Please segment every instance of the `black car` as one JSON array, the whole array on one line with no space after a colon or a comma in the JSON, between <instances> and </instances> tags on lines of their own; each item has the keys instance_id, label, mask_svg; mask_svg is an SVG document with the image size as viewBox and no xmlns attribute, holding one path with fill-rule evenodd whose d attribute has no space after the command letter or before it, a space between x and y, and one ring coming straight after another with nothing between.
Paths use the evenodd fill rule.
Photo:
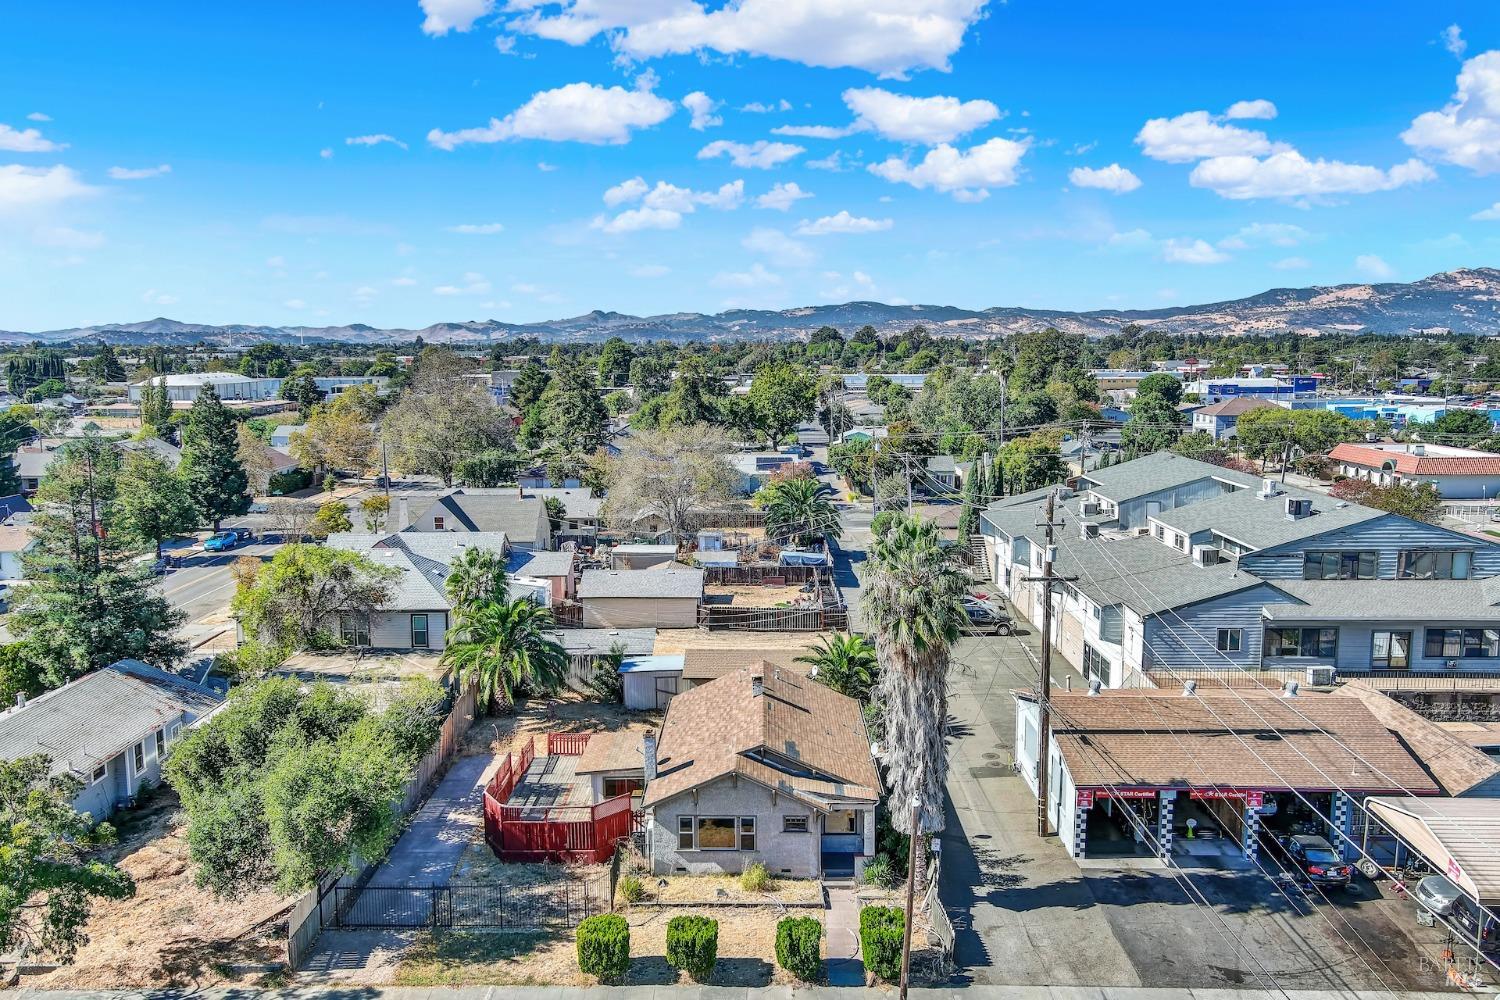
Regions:
<instances>
[{"instance_id":1,"label":"black car","mask_svg":"<svg viewBox=\"0 0 1500 1000\"><path fill-rule=\"evenodd\" d=\"M1352 867L1344 862L1326 839L1318 835L1299 834L1285 838L1279 843L1295 871L1308 882L1344 886L1349 884L1352 874Z\"/></svg>"},{"instance_id":2,"label":"black car","mask_svg":"<svg viewBox=\"0 0 1500 1000\"><path fill-rule=\"evenodd\" d=\"M1012 620L1008 615L986 600L982 600L971 595L964 599L964 605L968 620L966 631L970 634L1011 635Z\"/></svg>"}]
</instances>

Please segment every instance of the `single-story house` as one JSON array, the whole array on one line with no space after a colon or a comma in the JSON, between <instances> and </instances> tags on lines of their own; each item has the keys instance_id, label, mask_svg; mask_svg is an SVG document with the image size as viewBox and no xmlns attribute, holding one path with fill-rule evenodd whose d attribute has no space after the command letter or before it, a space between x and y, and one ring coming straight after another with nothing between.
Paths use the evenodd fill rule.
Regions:
<instances>
[{"instance_id":1,"label":"single-story house","mask_svg":"<svg viewBox=\"0 0 1500 1000\"><path fill-rule=\"evenodd\" d=\"M798 877L857 877L875 850L875 812L881 790L860 703L795 672L762 663L733 671L670 700L658 743L643 746L647 854L653 873L734 873L759 861L774 875Z\"/></svg>"},{"instance_id":2,"label":"single-story house","mask_svg":"<svg viewBox=\"0 0 1500 1000\"><path fill-rule=\"evenodd\" d=\"M573 598L576 590L575 551L535 551L517 550L511 552L507 571L513 581L534 580L541 582L548 588L552 602Z\"/></svg>"},{"instance_id":3,"label":"single-story house","mask_svg":"<svg viewBox=\"0 0 1500 1000\"><path fill-rule=\"evenodd\" d=\"M671 562L676 558L677 546L671 542L663 544L620 544L610 550L611 567L616 570L643 570Z\"/></svg>"},{"instance_id":4,"label":"single-story house","mask_svg":"<svg viewBox=\"0 0 1500 1000\"><path fill-rule=\"evenodd\" d=\"M1431 483L1444 499L1471 499L1492 500L1500 496L1500 455L1474 449L1419 442L1406 443L1337 444L1328 455L1337 473L1384 487L1398 483Z\"/></svg>"},{"instance_id":5,"label":"single-story house","mask_svg":"<svg viewBox=\"0 0 1500 1000\"><path fill-rule=\"evenodd\" d=\"M270 447L285 451L290 445L292 434L306 432L307 424L287 424L280 425L273 429L270 440Z\"/></svg>"},{"instance_id":6,"label":"single-story house","mask_svg":"<svg viewBox=\"0 0 1500 1000\"><path fill-rule=\"evenodd\" d=\"M926 492L951 492L957 490L959 483L959 475L957 463L950 455L934 455L927 458L925 462L925 471L923 479L919 481Z\"/></svg>"},{"instance_id":7,"label":"single-story house","mask_svg":"<svg viewBox=\"0 0 1500 1000\"><path fill-rule=\"evenodd\" d=\"M18 449L13 457L17 475L20 479L22 492L29 496L36 492L50 465L58 453L54 448L39 446L23 446Z\"/></svg>"},{"instance_id":8,"label":"single-story house","mask_svg":"<svg viewBox=\"0 0 1500 1000\"><path fill-rule=\"evenodd\" d=\"M495 490L473 491L460 488L433 499L423 496L397 496L388 517L387 530L420 533L447 532L493 533L504 532L512 548L524 550L549 550L553 547L551 527L542 498L531 495L522 495L516 490Z\"/></svg>"},{"instance_id":9,"label":"single-story house","mask_svg":"<svg viewBox=\"0 0 1500 1000\"><path fill-rule=\"evenodd\" d=\"M71 775L83 784L73 806L101 820L160 780L162 764L167 752L185 729L211 714L223 702L219 693L139 661L126 659L90 673L67 684L0 712L0 756L9 761L40 754L49 757L51 775Z\"/></svg>"},{"instance_id":10,"label":"single-story house","mask_svg":"<svg viewBox=\"0 0 1500 1000\"><path fill-rule=\"evenodd\" d=\"M592 789L592 802L596 804L619 795L629 793L639 799L644 789L645 752L654 745L655 735L625 730L591 734L583 752L576 760L574 774L590 778Z\"/></svg>"},{"instance_id":11,"label":"single-story house","mask_svg":"<svg viewBox=\"0 0 1500 1000\"><path fill-rule=\"evenodd\" d=\"M22 561L23 556L38 544L36 540L27 528L14 526L0 526L0 582L10 582L23 580L24 575Z\"/></svg>"},{"instance_id":12,"label":"single-story house","mask_svg":"<svg viewBox=\"0 0 1500 1000\"><path fill-rule=\"evenodd\" d=\"M622 679L623 703L627 709L642 711L666 709L668 702L680 691L684 659L683 654L653 654L624 657L619 670Z\"/></svg>"},{"instance_id":13,"label":"single-story house","mask_svg":"<svg viewBox=\"0 0 1500 1000\"><path fill-rule=\"evenodd\" d=\"M625 628L647 626L662 628L693 628L697 626L698 607L703 598L704 571L673 564L666 564L647 570L587 570L582 573L577 590L578 601L582 604L584 625L598 628Z\"/></svg>"},{"instance_id":14,"label":"single-story house","mask_svg":"<svg viewBox=\"0 0 1500 1000\"><path fill-rule=\"evenodd\" d=\"M871 442L888 437L888 429L883 426L858 426L843 433L840 437L839 444L849 444L859 442Z\"/></svg>"}]
</instances>

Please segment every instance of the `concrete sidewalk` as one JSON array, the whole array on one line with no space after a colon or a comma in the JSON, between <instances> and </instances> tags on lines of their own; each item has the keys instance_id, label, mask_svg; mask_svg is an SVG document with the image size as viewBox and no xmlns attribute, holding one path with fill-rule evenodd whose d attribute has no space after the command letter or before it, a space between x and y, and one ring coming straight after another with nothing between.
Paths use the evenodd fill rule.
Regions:
<instances>
[{"instance_id":1,"label":"concrete sidewalk","mask_svg":"<svg viewBox=\"0 0 1500 1000\"><path fill-rule=\"evenodd\" d=\"M26 988L7 995L38 1000L128 1000L191 996L195 1000L246 1000L253 996L339 1000L605 1000L698 1000L705 997L715 1000L852 1000L872 996L868 988L786 986L758 988L643 985L639 986L579 987L321 987L258 991L241 988L146 991L48 991ZM920 1000L1166 1000L1352 1000L1453 1000L1455 993L1406 991L1359 993L1328 990L1261 991L1248 989L1228 989L977 986L962 988L910 989L910 997ZM883 992L894 997L894 987Z\"/></svg>"},{"instance_id":2,"label":"concrete sidewalk","mask_svg":"<svg viewBox=\"0 0 1500 1000\"><path fill-rule=\"evenodd\" d=\"M483 788L500 761L498 754L456 757L443 778L412 817L407 829L371 879L373 885L441 886L450 882L455 864L482 824Z\"/></svg>"}]
</instances>

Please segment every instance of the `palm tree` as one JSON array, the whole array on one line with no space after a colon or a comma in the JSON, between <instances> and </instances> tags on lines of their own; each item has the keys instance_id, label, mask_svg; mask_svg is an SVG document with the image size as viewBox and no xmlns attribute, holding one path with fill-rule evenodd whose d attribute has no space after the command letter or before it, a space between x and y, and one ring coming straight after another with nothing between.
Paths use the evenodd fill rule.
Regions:
<instances>
[{"instance_id":1,"label":"palm tree","mask_svg":"<svg viewBox=\"0 0 1500 1000\"><path fill-rule=\"evenodd\" d=\"M823 482L808 478L797 478L768 487L762 500L766 513L766 527L768 536L779 539L794 537L802 545L822 537L836 539L841 536L841 527L836 509L830 499L833 491Z\"/></svg>"},{"instance_id":2,"label":"palm tree","mask_svg":"<svg viewBox=\"0 0 1500 1000\"><path fill-rule=\"evenodd\" d=\"M879 670L874 647L862 636L848 634L820 637L820 645L807 655L797 657L796 662L811 664L815 670L814 679L840 693L863 702L868 700L873 680Z\"/></svg>"},{"instance_id":3,"label":"palm tree","mask_svg":"<svg viewBox=\"0 0 1500 1000\"><path fill-rule=\"evenodd\" d=\"M946 681L952 645L958 640L966 615L962 601L967 592L967 579L940 544L939 531L933 522L901 516L870 547L871 580L862 597L866 620L874 635L880 670L874 701L882 706L885 722L886 763L891 819L897 831L912 833L914 803L918 833L942 830L944 825L943 798L946 775ZM916 837L917 850L921 850L922 838Z\"/></svg>"},{"instance_id":4,"label":"palm tree","mask_svg":"<svg viewBox=\"0 0 1500 1000\"><path fill-rule=\"evenodd\" d=\"M483 601L507 602L509 596L506 560L501 554L486 548L467 548L452 565L444 586L446 596L456 611Z\"/></svg>"},{"instance_id":5,"label":"palm tree","mask_svg":"<svg viewBox=\"0 0 1500 1000\"><path fill-rule=\"evenodd\" d=\"M544 689L557 688L565 679L569 660L564 647L556 640L556 623L550 611L523 597L507 603L489 600L459 607L440 662L453 668L459 685L477 684L480 705L496 703L507 709L513 705L516 691L524 685Z\"/></svg>"}]
</instances>

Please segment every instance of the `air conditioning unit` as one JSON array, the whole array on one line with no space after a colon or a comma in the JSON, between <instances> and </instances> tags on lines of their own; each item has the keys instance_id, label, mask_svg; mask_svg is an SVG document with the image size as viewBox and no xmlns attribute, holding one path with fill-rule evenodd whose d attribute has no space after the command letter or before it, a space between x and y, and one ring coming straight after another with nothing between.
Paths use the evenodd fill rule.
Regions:
<instances>
[{"instance_id":1,"label":"air conditioning unit","mask_svg":"<svg viewBox=\"0 0 1500 1000\"><path fill-rule=\"evenodd\" d=\"M1309 666L1306 670L1306 680L1308 685L1313 687L1326 686L1331 686L1335 683L1336 673L1336 667L1323 665L1325 666Z\"/></svg>"},{"instance_id":2,"label":"air conditioning unit","mask_svg":"<svg viewBox=\"0 0 1500 1000\"><path fill-rule=\"evenodd\" d=\"M1088 501L1081 505L1081 514L1086 517L1093 516L1097 516L1101 513L1100 504L1095 501Z\"/></svg>"},{"instance_id":3,"label":"air conditioning unit","mask_svg":"<svg viewBox=\"0 0 1500 1000\"><path fill-rule=\"evenodd\" d=\"M1210 566L1215 565L1220 561L1221 553L1217 547L1206 545L1193 546L1193 559L1195 564L1201 566Z\"/></svg>"},{"instance_id":4,"label":"air conditioning unit","mask_svg":"<svg viewBox=\"0 0 1500 1000\"><path fill-rule=\"evenodd\" d=\"M1099 537L1100 527L1098 523L1092 522L1081 522L1081 530L1082 538L1086 540L1096 539Z\"/></svg>"},{"instance_id":5,"label":"air conditioning unit","mask_svg":"<svg viewBox=\"0 0 1500 1000\"><path fill-rule=\"evenodd\" d=\"M1300 498L1288 497L1285 502L1286 518L1295 520L1310 516L1312 509L1312 501L1308 498Z\"/></svg>"}]
</instances>

